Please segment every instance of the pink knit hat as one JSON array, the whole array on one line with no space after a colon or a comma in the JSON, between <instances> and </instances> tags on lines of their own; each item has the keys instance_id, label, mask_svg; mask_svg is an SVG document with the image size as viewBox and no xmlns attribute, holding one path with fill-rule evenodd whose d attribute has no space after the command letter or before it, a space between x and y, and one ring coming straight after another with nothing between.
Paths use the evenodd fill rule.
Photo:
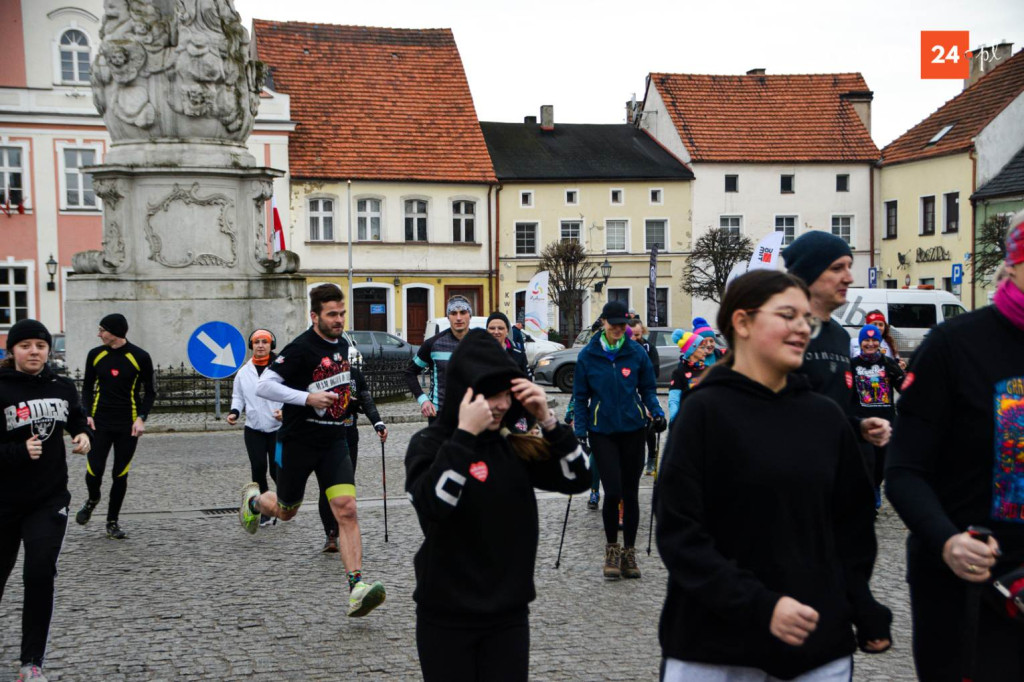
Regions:
<instances>
[{"instance_id":1,"label":"pink knit hat","mask_svg":"<svg viewBox=\"0 0 1024 682\"><path fill-rule=\"evenodd\" d=\"M1006 241L1006 265L1015 265L1024 262L1024 209L1011 216Z\"/></svg>"}]
</instances>

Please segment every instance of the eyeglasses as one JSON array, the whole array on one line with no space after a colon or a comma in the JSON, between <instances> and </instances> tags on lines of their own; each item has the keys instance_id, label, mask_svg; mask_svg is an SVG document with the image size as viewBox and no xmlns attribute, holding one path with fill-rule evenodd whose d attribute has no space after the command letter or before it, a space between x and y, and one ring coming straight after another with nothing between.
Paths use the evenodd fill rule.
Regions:
<instances>
[{"instance_id":1,"label":"eyeglasses","mask_svg":"<svg viewBox=\"0 0 1024 682\"><path fill-rule=\"evenodd\" d=\"M814 315L808 314L802 316L798 315L794 309L790 308L783 308L778 310L770 311L772 314L786 321L787 328L792 331L802 331L800 324L802 322L806 324L809 330L811 338L815 338L821 330L822 326L822 321ZM746 311L750 316L763 311L760 309L747 309Z\"/></svg>"}]
</instances>

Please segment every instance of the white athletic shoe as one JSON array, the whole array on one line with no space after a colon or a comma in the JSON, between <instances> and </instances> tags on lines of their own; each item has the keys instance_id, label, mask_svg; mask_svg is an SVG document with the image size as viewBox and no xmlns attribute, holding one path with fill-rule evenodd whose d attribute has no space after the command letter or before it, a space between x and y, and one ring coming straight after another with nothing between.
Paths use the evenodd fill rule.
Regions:
<instances>
[{"instance_id":1,"label":"white athletic shoe","mask_svg":"<svg viewBox=\"0 0 1024 682\"><path fill-rule=\"evenodd\" d=\"M347 613L348 617L363 617L386 600L386 591L382 582L376 581L371 585L360 580L350 593L349 608Z\"/></svg>"},{"instance_id":2,"label":"white athletic shoe","mask_svg":"<svg viewBox=\"0 0 1024 682\"><path fill-rule=\"evenodd\" d=\"M43 674L42 670L39 666L31 665L20 667L19 677L18 677L16 682L24 682L28 681L39 682L47 682L47 678Z\"/></svg>"}]
</instances>

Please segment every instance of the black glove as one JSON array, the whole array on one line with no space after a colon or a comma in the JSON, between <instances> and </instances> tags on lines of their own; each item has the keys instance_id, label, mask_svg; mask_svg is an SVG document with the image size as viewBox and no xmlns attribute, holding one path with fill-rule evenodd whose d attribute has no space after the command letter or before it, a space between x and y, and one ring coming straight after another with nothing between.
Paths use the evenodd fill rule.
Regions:
<instances>
[{"instance_id":1,"label":"black glove","mask_svg":"<svg viewBox=\"0 0 1024 682\"><path fill-rule=\"evenodd\" d=\"M374 425L375 432L382 433L386 430L386 426L381 422L380 422Z\"/></svg>"},{"instance_id":2,"label":"black glove","mask_svg":"<svg viewBox=\"0 0 1024 682\"><path fill-rule=\"evenodd\" d=\"M590 456L591 454L591 448L589 444L588 437L584 436L585 437L578 437L577 439L580 446L584 453Z\"/></svg>"},{"instance_id":3,"label":"black glove","mask_svg":"<svg viewBox=\"0 0 1024 682\"><path fill-rule=\"evenodd\" d=\"M661 433L667 429L667 422L664 415L658 415L653 418L652 422L654 429L657 433Z\"/></svg>"}]
</instances>

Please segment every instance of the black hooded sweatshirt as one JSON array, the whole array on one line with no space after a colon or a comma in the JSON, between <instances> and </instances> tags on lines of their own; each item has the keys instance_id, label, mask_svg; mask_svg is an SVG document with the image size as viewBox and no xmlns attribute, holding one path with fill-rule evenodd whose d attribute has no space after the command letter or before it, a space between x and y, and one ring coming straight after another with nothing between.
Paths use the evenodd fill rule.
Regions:
<instances>
[{"instance_id":1,"label":"black hooded sweatshirt","mask_svg":"<svg viewBox=\"0 0 1024 682\"><path fill-rule=\"evenodd\" d=\"M64 430L74 436L84 432L92 438L78 392L71 380L55 375L47 365L40 374L32 375L9 368L0 368L0 412L3 418L3 429L0 433L0 469L3 473L0 489L0 509L20 509L29 507L67 489L68 473L63 437ZM34 435L38 435L43 447L41 456L34 460L29 456L26 443Z\"/></svg>"},{"instance_id":2,"label":"black hooded sweatshirt","mask_svg":"<svg viewBox=\"0 0 1024 682\"><path fill-rule=\"evenodd\" d=\"M460 404L468 387L488 395L522 374L501 346L483 330L471 330L455 349L447 368L447 398L436 423L412 436L406 457L406 486L425 537L414 561L417 585L413 597L419 607L437 617L457 622L463 616L500 617L521 611L536 597L533 579L539 532L537 506L533 488L573 494L590 488L588 458L582 453L571 429L561 423L543 434L550 448L550 459L528 462L514 453L506 438L497 431L485 431L476 436L457 428ZM503 424L512 425L526 412L514 398Z\"/></svg>"},{"instance_id":3,"label":"black hooded sweatshirt","mask_svg":"<svg viewBox=\"0 0 1024 682\"><path fill-rule=\"evenodd\" d=\"M659 550L670 575L659 635L664 656L692 662L755 667L786 680L852 653L856 645L852 624L862 646L869 639L890 638L891 612L875 601L868 586L877 549L873 523L872 486L847 419L834 402L811 391L804 377L790 375L786 387L778 393L726 367L716 364L689 395L671 430L672 453L665 458L659 481L657 538ZM775 604L785 595L813 608L821 615L816 629L800 647L789 646L772 635L769 628Z\"/></svg>"}]
</instances>

